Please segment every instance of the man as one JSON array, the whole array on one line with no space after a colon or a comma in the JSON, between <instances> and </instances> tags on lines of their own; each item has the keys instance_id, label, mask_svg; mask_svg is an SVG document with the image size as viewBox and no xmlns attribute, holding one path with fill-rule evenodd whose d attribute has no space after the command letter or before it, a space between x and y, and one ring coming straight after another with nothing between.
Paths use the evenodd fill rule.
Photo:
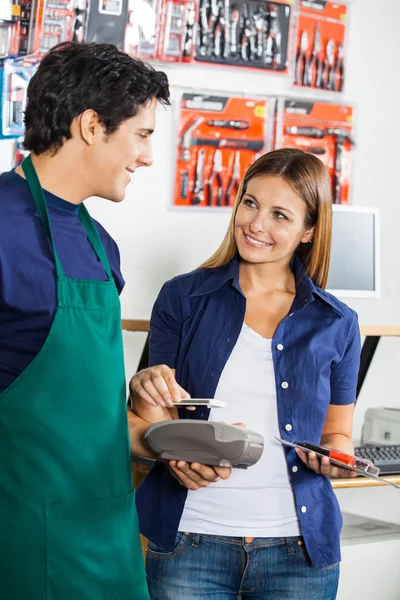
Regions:
<instances>
[{"instance_id":1,"label":"man","mask_svg":"<svg viewBox=\"0 0 400 600\"><path fill-rule=\"evenodd\" d=\"M20 167L0 176L0 597L5 600L148 600L131 478L119 296L123 286L117 246L105 230L91 219L82 202L94 195L116 202L122 201L132 173L139 167L152 165L151 142L157 102L170 104L167 76L107 45L66 43L54 48L44 57L28 88L25 147L31 154Z\"/></svg>"}]
</instances>

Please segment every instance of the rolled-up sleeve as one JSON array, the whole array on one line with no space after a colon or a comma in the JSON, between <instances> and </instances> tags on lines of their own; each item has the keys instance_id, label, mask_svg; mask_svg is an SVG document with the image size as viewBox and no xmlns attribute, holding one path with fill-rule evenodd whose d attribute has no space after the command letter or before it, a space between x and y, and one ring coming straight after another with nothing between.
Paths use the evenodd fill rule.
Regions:
<instances>
[{"instance_id":1,"label":"rolled-up sleeve","mask_svg":"<svg viewBox=\"0 0 400 600\"><path fill-rule=\"evenodd\" d=\"M332 366L331 371L331 404L340 405L351 404L355 402L360 361L361 344L360 337L360 332L357 315L355 314L353 320L345 352L341 360Z\"/></svg>"},{"instance_id":2,"label":"rolled-up sleeve","mask_svg":"<svg viewBox=\"0 0 400 600\"><path fill-rule=\"evenodd\" d=\"M176 368L176 359L181 341L182 321L179 295L174 284L174 279L164 284L157 298L152 311L150 323L149 358L149 366L164 364L171 368Z\"/></svg>"}]
</instances>

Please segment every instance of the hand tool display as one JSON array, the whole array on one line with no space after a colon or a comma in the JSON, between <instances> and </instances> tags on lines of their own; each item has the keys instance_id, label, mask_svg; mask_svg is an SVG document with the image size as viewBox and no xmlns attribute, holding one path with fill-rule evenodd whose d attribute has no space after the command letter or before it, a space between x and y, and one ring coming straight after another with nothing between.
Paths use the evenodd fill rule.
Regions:
<instances>
[{"instance_id":1,"label":"hand tool display","mask_svg":"<svg viewBox=\"0 0 400 600\"><path fill-rule=\"evenodd\" d=\"M173 205L183 207L232 207L243 175L258 155L265 151L267 115L267 104L266 100L238 97L214 96L182 92L180 100L179 133L174 197Z\"/></svg>"},{"instance_id":2,"label":"hand tool display","mask_svg":"<svg viewBox=\"0 0 400 600\"><path fill-rule=\"evenodd\" d=\"M31 26L28 44L28 53L44 54L51 48L59 43L73 39L73 35L75 19L75 0L36 0L32 3L34 8L31 14Z\"/></svg>"},{"instance_id":3,"label":"hand tool display","mask_svg":"<svg viewBox=\"0 0 400 600\"><path fill-rule=\"evenodd\" d=\"M287 55L291 9L291 1L283 2L279 1L269 2L254 0L199 0L198 33L194 57L197 61L267 69L280 72L287 72Z\"/></svg>"},{"instance_id":4,"label":"hand tool display","mask_svg":"<svg viewBox=\"0 0 400 600\"><path fill-rule=\"evenodd\" d=\"M36 69L39 61L36 57L21 57L13 59L5 59L0 69L0 93L3 100L0 115L0 139L7 138L17 138L24 134L24 126L23 117L27 96L27 92L28 84Z\"/></svg>"},{"instance_id":5,"label":"hand tool display","mask_svg":"<svg viewBox=\"0 0 400 600\"><path fill-rule=\"evenodd\" d=\"M158 58L158 47L160 31L160 20L159 16L161 8L161 0L130 0L128 10L128 20L125 38L124 49L130 56L140 57L145 60Z\"/></svg>"},{"instance_id":6,"label":"hand tool display","mask_svg":"<svg viewBox=\"0 0 400 600\"><path fill-rule=\"evenodd\" d=\"M347 9L347 5L319 0L300 0L297 24L297 33L293 61L294 65L293 74L294 85L336 92L342 92L344 85L344 56Z\"/></svg>"},{"instance_id":7,"label":"hand tool display","mask_svg":"<svg viewBox=\"0 0 400 600\"><path fill-rule=\"evenodd\" d=\"M331 177L333 202L337 204L347 204L349 200L349 191L351 179L351 156L354 145L353 125L354 111L351 106L318 101L280 99L277 104L275 126L275 148L290 147L298 148L316 155L325 164Z\"/></svg>"}]
</instances>

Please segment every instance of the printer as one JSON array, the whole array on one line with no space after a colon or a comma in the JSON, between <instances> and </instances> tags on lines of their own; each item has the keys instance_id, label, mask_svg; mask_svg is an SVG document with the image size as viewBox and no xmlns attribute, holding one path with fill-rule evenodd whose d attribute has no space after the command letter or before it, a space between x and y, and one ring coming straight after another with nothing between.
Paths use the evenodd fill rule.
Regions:
<instances>
[{"instance_id":1,"label":"printer","mask_svg":"<svg viewBox=\"0 0 400 600\"><path fill-rule=\"evenodd\" d=\"M381 408L371 408L366 411L362 434L362 445L380 446L400 444L400 409L380 407Z\"/></svg>"}]
</instances>

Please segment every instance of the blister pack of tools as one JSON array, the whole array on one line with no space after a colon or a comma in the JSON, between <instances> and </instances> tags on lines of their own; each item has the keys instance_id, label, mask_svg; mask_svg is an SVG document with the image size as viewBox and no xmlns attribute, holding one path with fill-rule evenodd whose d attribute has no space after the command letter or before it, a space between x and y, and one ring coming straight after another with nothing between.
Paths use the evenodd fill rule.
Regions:
<instances>
[{"instance_id":1,"label":"blister pack of tools","mask_svg":"<svg viewBox=\"0 0 400 600\"><path fill-rule=\"evenodd\" d=\"M202 94L182 93L180 100L179 133L176 175L173 206L188 207L232 207L243 175L258 156L265 152L267 125L267 101L253 98L218 96Z\"/></svg>"},{"instance_id":2,"label":"blister pack of tools","mask_svg":"<svg viewBox=\"0 0 400 600\"><path fill-rule=\"evenodd\" d=\"M346 4L340 4L323 0L300 0L298 13L295 52L293 59L293 81L296 86L325 90L332 92L339 92L343 91L345 80L345 39L347 15L348 8Z\"/></svg>"},{"instance_id":3,"label":"blister pack of tools","mask_svg":"<svg viewBox=\"0 0 400 600\"><path fill-rule=\"evenodd\" d=\"M31 20L28 47L28 52L43 55L54 46L59 43L72 40L75 20L75 0L35 0Z\"/></svg>"},{"instance_id":4,"label":"blister pack of tools","mask_svg":"<svg viewBox=\"0 0 400 600\"><path fill-rule=\"evenodd\" d=\"M128 18L128 8L129 0L75 0L75 17L72 40L79 42L94 43L107 43L112 44L122 50L124 47Z\"/></svg>"},{"instance_id":5,"label":"blister pack of tools","mask_svg":"<svg viewBox=\"0 0 400 600\"><path fill-rule=\"evenodd\" d=\"M275 108L275 135L274 144L275 148L289 147L298 148L316 155L325 165L330 175L332 183L332 199L335 204L348 204L349 198L351 175L351 159L354 146L354 110L351 106L320 101L279 98Z\"/></svg>"},{"instance_id":6,"label":"blister pack of tools","mask_svg":"<svg viewBox=\"0 0 400 600\"><path fill-rule=\"evenodd\" d=\"M195 41L195 23L197 15L197 3L191 0L130 0L129 15L125 41L125 50L128 54L145 59L155 59L167 62L184 62L188 57L192 58Z\"/></svg>"},{"instance_id":7,"label":"blister pack of tools","mask_svg":"<svg viewBox=\"0 0 400 600\"><path fill-rule=\"evenodd\" d=\"M172 62L187 62L196 61L243 67L267 69L281 73L288 73L288 51L292 6L292 0L270 2L256 0L131 0L129 24L127 31L125 49L129 54L143 58L150 58Z\"/></svg>"},{"instance_id":8,"label":"blister pack of tools","mask_svg":"<svg viewBox=\"0 0 400 600\"><path fill-rule=\"evenodd\" d=\"M197 33L197 40L194 56L195 60L237 66L266 69L283 73L287 72L291 8L291 2L270 2L254 0L200 0Z\"/></svg>"},{"instance_id":9,"label":"blister pack of tools","mask_svg":"<svg viewBox=\"0 0 400 600\"><path fill-rule=\"evenodd\" d=\"M5 59L0 70L1 109L0 128L0 139L9 138L17 138L24 133L24 113L26 102L28 84L38 65L38 59L34 57L21 57L14 59Z\"/></svg>"}]
</instances>

